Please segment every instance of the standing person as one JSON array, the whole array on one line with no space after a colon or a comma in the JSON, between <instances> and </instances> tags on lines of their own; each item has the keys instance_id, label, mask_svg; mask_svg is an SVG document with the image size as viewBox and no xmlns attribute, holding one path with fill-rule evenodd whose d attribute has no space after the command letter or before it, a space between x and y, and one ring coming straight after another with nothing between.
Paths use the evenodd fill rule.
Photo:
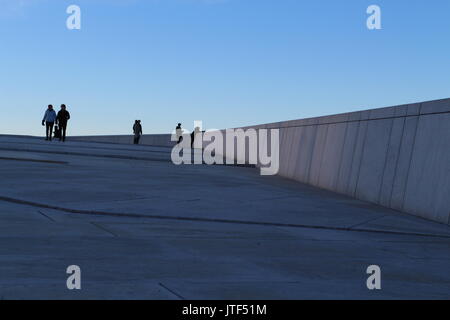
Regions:
<instances>
[{"instance_id":1,"label":"standing person","mask_svg":"<svg viewBox=\"0 0 450 320\"><path fill-rule=\"evenodd\" d=\"M46 141L50 140L51 142L52 138L53 127L57 116L55 110L54 112L53 107L52 105L48 105L48 108L45 113L42 121L42 125L45 126L46 126Z\"/></svg>"},{"instance_id":2,"label":"standing person","mask_svg":"<svg viewBox=\"0 0 450 320\"><path fill-rule=\"evenodd\" d=\"M60 140L61 141L65 142L67 125L68 121L70 118L70 114L66 109L66 105L64 104L61 105L61 109L58 113L56 119L56 123L59 125L60 133L61 131Z\"/></svg>"},{"instance_id":3,"label":"standing person","mask_svg":"<svg viewBox=\"0 0 450 320\"><path fill-rule=\"evenodd\" d=\"M140 138L142 134L142 127L141 122L140 120L136 120L134 126L133 125L134 139L134 144L139 144Z\"/></svg>"},{"instance_id":4,"label":"standing person","mask_svg":"<svg viewBox=\"0 0 450 320\"><path fill-rule=\"evenodd\" d=\"M181 123L178 123L177 127L176 128L176 135L178 139L177 145L178 144L180 144L183 140L183 131L181 127Z\"/></svg>"}]
</instances>

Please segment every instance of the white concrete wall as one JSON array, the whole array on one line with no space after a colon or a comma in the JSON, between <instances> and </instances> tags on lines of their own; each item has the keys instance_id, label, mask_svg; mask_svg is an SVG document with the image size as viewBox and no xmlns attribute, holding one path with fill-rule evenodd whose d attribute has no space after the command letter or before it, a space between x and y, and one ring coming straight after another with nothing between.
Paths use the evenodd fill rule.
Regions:
<instances>
[{"instance_id":1,"label":"white concrete wall","mask_svg":"<svg viewBox=\"0 0 450 320\"><path fill-rule=\"evenodd\" d=\"M450 224L450 99L440 100L336 115L255 126L252 128L280 128L280 175L292 179L315 186L443 223Z\"/></svg>"}]
</instances>

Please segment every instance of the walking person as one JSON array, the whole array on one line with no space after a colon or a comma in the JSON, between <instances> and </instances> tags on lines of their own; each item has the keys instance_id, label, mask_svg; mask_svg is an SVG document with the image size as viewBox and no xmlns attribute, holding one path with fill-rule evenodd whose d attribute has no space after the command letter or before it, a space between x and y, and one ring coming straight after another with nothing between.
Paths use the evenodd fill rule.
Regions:
<instances>
[{"instance_id":1,"label":"walking person","mask_svg":"<svg viewBox=\"0 0 450 320\"><path fill-rule=\"evenodd\" d=\"M142 134L142 127L141 122L140 120L136 120L134 126L133 125L134 140L134 144L139 144L140 139Z\"/></svg>"},{"instance_id":2,"label":"walking person","mask_svg":"<svg viewBox=\"0 0 450 320\"><path fill-rule=\"evenodd\" d=\"M42 126L46 126L46 141L51 141L52 137L53 127L57 116L55 111L54 110L52 105L48 105L48 108L45 113L42 122Z\"/></svg>"},{"instance_id":3,"label":"walking person","mask_svg":"<svg viewBox=\"0 0 450 320\"><path fill-rule=\"evenodd\" d=\"M60 133L60 141L65 142L66 136L67 125L68 121L70 118L70 114L66 109L66 105L62 103L61 108L61 109L58 113L56 118L56 122L59 127Z\"/></svg>"}]
</instances>

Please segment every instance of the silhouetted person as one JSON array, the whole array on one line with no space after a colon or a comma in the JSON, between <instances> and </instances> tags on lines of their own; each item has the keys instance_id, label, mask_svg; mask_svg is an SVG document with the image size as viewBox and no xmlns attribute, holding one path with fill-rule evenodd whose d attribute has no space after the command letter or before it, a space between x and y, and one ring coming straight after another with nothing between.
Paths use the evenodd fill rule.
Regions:
<instances>
[{"instance_id":1,"label":"silhouetted person","mask_svg":"<svg viewBox=\"0 0 450 320\"><path fill-rule=\"evenodd\" d=\"M60 141L63 141L64 143L66 136L66 132L68 120L70 119L70 114L66 109L66 105L62 104L61 106L61 110L58 113L56 119L56 123L58 124L60 132Z\"/></svg>"},{"instance_id":2,"label":"silhouetted person","mask_svg":"<svg viewBox=\"0 0 450 320\"><path fill-rule=\"evenodd\" d=\"M196 127L192 133L191 134L191 148L195 147L194 146L195 139L197 135L197 134L201 132L199 127Z\"/></svg>"},{"instance_id":3,"label":"silhouetted person","mask_svg":"<svg viewBox=\"0 0 450 320\"><path fill-rule=\"evenodd\" d=\"M133 125L134 139L134 144L139 144L140 138L142 134L142 127L141 122L140 120L136 120L134 126Z\"/></svg>"},{"instance_id":4,"label":"silhouetted person","mask_svg":"<svg viewBox=\"0 0 450 320\"><path fill-rule=\"evenodd\" d=\"M178 123L177 127L176 128L176 135L178 138L178 140L177 144L180 144L183 140L183 131L181 127L181 123Z\"/></svg>"},{"instance_id":5,"label":"silhouetted person","mask_svg":"<svg viewBox=\"0 0 450 320\"><path fill-rule=\"evenodd\" d=\"M52 140L52 137L53 127L57 116L55 110L54 112L53 107L52 105L48 105L48 108L45 113L42 121L42 125L45 126L46 126L46 140Z\"/></svg>"}]
</instances>

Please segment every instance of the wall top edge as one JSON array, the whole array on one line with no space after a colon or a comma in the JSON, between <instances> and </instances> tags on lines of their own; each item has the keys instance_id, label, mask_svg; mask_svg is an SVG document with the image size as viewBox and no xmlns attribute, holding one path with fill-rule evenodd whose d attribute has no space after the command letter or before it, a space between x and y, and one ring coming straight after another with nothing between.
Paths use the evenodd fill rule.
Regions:
<instances>
[{"instance_id":1,"label":"wall top edge","mask_svg":"<svg viewBox=\"0 0 450 320\"><path fill-rule=\"evenodd\" d=\"M278 128L304 126L347 122L371 120L411 116L416 116L429 114L450 112L450 98L445 99L442 99L413 103L363 110L337 114L324 116L285 121L241 127L244 128L253 128L257 127L274 128Z\"/></svg>"}]
</instances>

